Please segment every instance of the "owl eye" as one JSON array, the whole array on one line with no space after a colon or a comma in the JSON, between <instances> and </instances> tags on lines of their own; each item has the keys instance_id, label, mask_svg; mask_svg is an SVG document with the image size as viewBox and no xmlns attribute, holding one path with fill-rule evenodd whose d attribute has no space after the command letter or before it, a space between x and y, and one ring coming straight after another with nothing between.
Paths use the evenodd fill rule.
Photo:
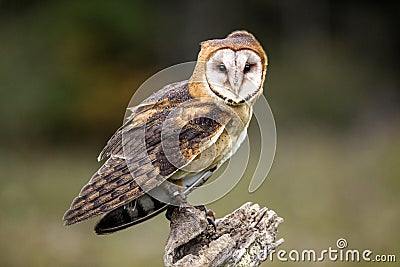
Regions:
<instances>
[{"instance_id":1,"label":"owl eye","mask_svg":"<svg viewBox=\"0 0 400 267\"><path fill-rule=\"evenodd\" d=\"M244 67L244 71L243 69L244 73L248 73L246 72L250 71L251 67L252 66L248 63L246 63Z\"/></svg>"},{"instance_id":2,"label":"owl eye","mask_svg":"<svg viewBox=\"0 0 400 267\"><path fill-rule=\"evenodd\" d=\"M223 64L219 64L218 67L219 71L224 72L226 71L226 66Z\"/></svg>"}]
</instances>

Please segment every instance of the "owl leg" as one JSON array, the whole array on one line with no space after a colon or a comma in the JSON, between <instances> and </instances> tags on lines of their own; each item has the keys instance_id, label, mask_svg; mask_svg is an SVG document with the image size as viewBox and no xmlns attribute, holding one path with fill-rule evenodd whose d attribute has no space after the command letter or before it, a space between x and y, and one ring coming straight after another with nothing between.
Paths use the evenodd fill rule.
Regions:
<instances>
[{"instance_id":1,"label":"owl leg","mask_svg":"<svg viewBox=\"0 0 400 267\"><path fill-rule=\"evenodd\" d=\"M165 215L168 220L171 221L171 218L174 210L178 208L179 210L180 211L182 207L188 206L186 195L182 194L182 192L178 191L176 191L172 193L172 198L173 196L174 201L180 203L179 206L172 205L168 205L167 208L166 214Z\"/></svg>"},{"instance_id":2,"label":"owl leg","mask_svg":"<svg viewBox=\"0 0 400 267\"><path fill-rule=\"evenodd\" d=\"M167 207L166 214L165 212L165 216L170 222L172 217L173 212L175 209L179 209L180 212L182 208L189 206L186 201L184 202L182 202L179 206L169 205Z\"/></svg>"},{"instance_id":3,"label":"owl leg","mask_svg":"<svg viewBox=\"0 0 400 267\"><path fill-rule=\"evenodd\" d=\"M172 214L175 209L179 209L180 212L181 210L181 209L188 206L187 202L182 202L178 207L173 205L169 205L167 208L165 216L170 222L171 220Z\"/></svg>"}]
</instances>

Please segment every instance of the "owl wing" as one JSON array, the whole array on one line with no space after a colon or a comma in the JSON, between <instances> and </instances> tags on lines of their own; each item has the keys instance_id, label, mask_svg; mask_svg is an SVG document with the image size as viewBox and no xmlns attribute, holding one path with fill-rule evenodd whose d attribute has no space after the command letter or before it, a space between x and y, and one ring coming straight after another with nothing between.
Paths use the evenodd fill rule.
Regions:
<instances>
[{"instance_id":1,"label":"owl wing","mask_svg":"<svg viewBox=\"0 0 400 267\"><path fill-rule=\"evenodd\" d=\"M100 235L107 234L122 230L147 220L157 215L167 209L168 204L160 201L147 194L145 194L128 203L108 212L96 223L95 232ZM184 185L186 189L185 191L191 191L195 188L192 185L199 186L208 180L216 168L212 168L212 169L195 174L189 182Z\"/></svg>"},{"instance_id":2,"label":"owl wing","mask_svg":"<svg viewBox=\"0 0 400 267\"><path fill-rule=\"evenodd\" d=\"M72 203L70 208L64 215L65 226L74 224L120 207L143 195L145 191L153 189L169 178L177 171L189 163L204 150L211 146L223 131L230 118L229 112L222 109L212 101L197 101L192 99L183 103L178 99L171 98L168 90L154 102L145 102L135 108L132 114L110 139L106 146L100 154L99 159L109 157L106 161L83 188Z\"/></svg>"}]
</instances>

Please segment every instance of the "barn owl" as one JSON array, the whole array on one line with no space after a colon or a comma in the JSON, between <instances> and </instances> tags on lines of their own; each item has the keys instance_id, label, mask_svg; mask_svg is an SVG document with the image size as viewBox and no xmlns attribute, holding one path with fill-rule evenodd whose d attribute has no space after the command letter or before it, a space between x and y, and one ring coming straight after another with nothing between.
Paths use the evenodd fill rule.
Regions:
<instances>
[{"instance_id":1,"label":"barn owl","mask_svg":"<svg viewBox=\"0 0 400 267\"><path fill-rule=\"evenodd\" d=\"M171 205L178 206L185 201L186 195L202 184L228 159L234 154L246 136L248 126L252 116L252 106L262 93L267 67L267 57L262 47L252 34L245 31L234 31L225 38L208 40L201 43L201 47L193 73L188 80L174 83L165 86L138 105L130 109L131 114L109 140L97 160L106 160L75 198L63 218L65 225L71 225L102 214L104 215L95 227L95 233L100 234L112 233L144 221L158 214Z\"/></svg>"}]
</instances>

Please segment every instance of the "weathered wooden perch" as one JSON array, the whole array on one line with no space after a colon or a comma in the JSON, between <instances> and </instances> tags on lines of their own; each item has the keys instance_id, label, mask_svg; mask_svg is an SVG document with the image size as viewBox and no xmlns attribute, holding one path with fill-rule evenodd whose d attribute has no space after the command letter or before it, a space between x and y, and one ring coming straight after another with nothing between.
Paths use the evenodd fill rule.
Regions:
<instances>
[{"instance_id":1,"label":"weathered wooden perch","mask_svg":"<svg viewBox=\"0 0 400 267\"><path fill-rule=\"evenodd\" d=\"M266 208L260 208L259 205L248 202L223 218L216 220L216 230L208 223L204 209L200 207L185 207L175 210L172 215L171 222L171 228L168 240L165 249L164 264L168 266L257 266L268 257L266 256L283 242L283 239L276 240L277 227L284 220L277 216L275 212Z\"/></svg>"}]
</instances>

